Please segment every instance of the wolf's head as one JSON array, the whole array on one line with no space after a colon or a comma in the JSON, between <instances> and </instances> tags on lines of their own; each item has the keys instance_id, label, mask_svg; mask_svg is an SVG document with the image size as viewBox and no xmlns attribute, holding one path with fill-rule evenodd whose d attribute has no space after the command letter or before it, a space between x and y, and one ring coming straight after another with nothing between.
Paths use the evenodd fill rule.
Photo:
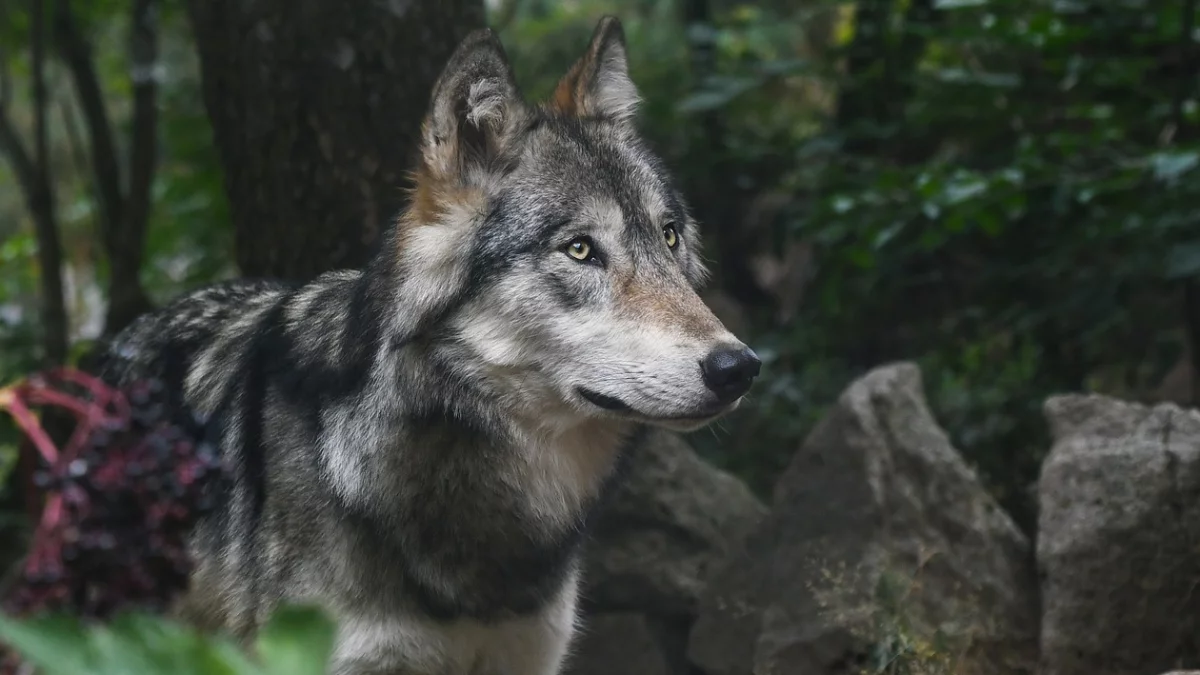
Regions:
<instances>
[{"instance_id":1,"label":"wolf's head","mask_svg":"<svg viewBox=\"0 0 1200 675\"><path fill-rule=\"evenodd\" d=\"M694 290L704 279L698 229L660 160L641 142L633 122L639 95L628 73L624 35L617 19L602 19L584 55L569 69L549 101L531 106L520 95L501 43L489 29L473 33L457 49L435 87L423 128L422 153L412 205L397 229L400 311L396 330L403 335L433 334L458 367L480 377L492 393L545 416L617 416L679 429L695 428L736 407L760 369L759 358L716 319Z\"/></svg>"}]
</instances>

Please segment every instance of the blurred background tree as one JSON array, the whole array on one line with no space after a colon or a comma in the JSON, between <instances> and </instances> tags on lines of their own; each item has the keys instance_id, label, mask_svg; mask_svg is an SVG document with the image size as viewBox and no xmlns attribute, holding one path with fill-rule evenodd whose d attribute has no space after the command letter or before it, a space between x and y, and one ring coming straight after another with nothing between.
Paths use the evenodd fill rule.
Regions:
<instances>
[{"instance_id":1,"label":"blurred background tree","mask_svg":"<svg viewBox=\"0 0 1200 675\"><path fill-rule=\"evenodd\" d=\"M644 98L641 127L673 167L704 228L716 277L706 296L718 313L765 357L765 378L741 412L692 440L709 456L765 491L814 421L851 378L884 361L919 360L939 419L1020 523L1032 528L1034 512L1028 492L1048 443L1039 408L1047 393L1084 390L1191 405L1200 391L1192 356L1200 352L1200 66L1196 1L1101 0L760 0L523 0L356 3L243 3L166 0L9 0L0 6L0 121L0 382L43 360L69 358L140 310L203 282L241 273L309 277L328 267L360 263L400 200L417 122L433 78L456 39L484 21L499 29L527 95L545 96L604 12L618 14L626 26L634 77Z\"/></svg>"},{"instance_id":2,"label":"blurred background tree","mask_svg":"<svg viewBox=\"0 0 1200 675\"><path fill-rule=\"evenodd\" d=\"M347 3L324 0L277 0L252 4L219 0L189 0L188 4L201 59L205 100L215 133L232 209L237 267L242 274L307 280L331 268L363 266L388 219L403 207L406 174L413 167L420 124L433 83L455 47L467 33L485 24L484 8L479 0Z\"/></svg>"}]
</instances>

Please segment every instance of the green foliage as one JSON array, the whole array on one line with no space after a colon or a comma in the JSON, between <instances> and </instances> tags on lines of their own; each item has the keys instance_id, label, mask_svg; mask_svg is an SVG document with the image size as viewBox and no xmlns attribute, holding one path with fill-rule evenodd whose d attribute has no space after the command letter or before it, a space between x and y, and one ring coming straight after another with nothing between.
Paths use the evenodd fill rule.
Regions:
<instances>
[{"instance_id":1,"label":"green foliage","mask_svg":"<svg viewBox=\"0 0 1200 675\"><path fill-rule=\"evenodd\" d=\"M640 124L674 170L700 217L721 288L729 290L764 257L780 261L797 243L811 247L816 265L796 302L769 288L765 298L738 297L749 322L748 337L767 362L762 381L741 413L694 439L702 450L765 490L820 414L851 378L880 363L903 358L921 362L936 415L1008 505L1028 525L1032 512L1025 495L1048 443L1039 408L1048 393L1086 389L1145 399L1185 350L1181 286L1200 279L1200 98L1195 77L1195 36L1185 35L1187 3L989 2L979 0L743 1L733 0L504 0L492 14L527 94L544 98L583 47L601 13L618 14L626 27L632 73L644 100ZM162 4L161 150L143 279L156 301L232 273L229 207L201 97L195 52L179 0ZM0 382L28 369L38 354L34 245L13 178L0 162ZM73 158L69 136L55 116L50 133L68 268L74 273L72 325L87 325L88 290L102 281L106 263L98 254L90 179ZM102 83L120 138L129 134L128 2L75 0L74 6L95 47ZM22 5L0 14L5 63L14 78L14 120L28 130L28 18ZM50 91L56 107L72 98L65 72L52 66Z\"/></svg>"},{"instance_id":2,"label":"green foliage","mask_svg":"<svg viewBox=\"0 0 1200 675\"><path fill-rule=\"evenodd\" d=\"M916 582L909 577L888 571L880 575L875 588L875 603L872 631L874 637L862 675L954 675L957 671L954 656L956 651L946 635L936 629L930 637L915 626L910 611L911 593Z\"/></svg>"},{"instance_id":3,"label":"green foliage","mask_svg":"<svg viewBox=\"0 0 1200 675\"><path fill-rule=\"evenodd\" d=\"M181 1L162 2L158 15L160 59L158 161L152 192L152 210L147 236L143 281L154 301L162 302L188 288L232 274L232 231L219 162L201 95L198 59ZM90 147L71 79L57 59L51 58L46 67L49 94L50 152L64 254L64 270L71 282L67 297L73 341L93 339L101 327L98 320L108 262L100 252L97 207L88 155ZM32 227L20 189L4 156L0 158L0 382L25 371L8 367L8 361L27 362L37 360L37 268ZM120 154L127 152L131 129L131 86L128 50L131 4L123 0L77 1L71 3L81 29L91 44L100 83ZM13 47L0 51L0 64L11 76L12 92L7 108L27 148L32 148L32 108L29 96L29 21L25 5L0 12L0 42Z\"/></svg>"},{"instance_id":4,"label":"green foliage","mask_svg":"<svg viewBox=\"0 0 1200 675\"><path fill-rule=\"evenodd\" d=\"M1136 396L1153 385L1156 376L1138 377L1155 347L1148 338L1178 329L1183 307L1172 308L1171 279L1196 274L1188 254L1200 216L1196 137L1163 141L1197 123L1194 84L1163 70L1164 50L1180 41L1181 5L1158 6L1150 18L1142 11L1018 3L956 6L921 24L907 17L898 37L926 40L925 54L909 73L897 73L911 93L878 136L847 123L832 125L827 134L841 134L843 151L807 174L801 167L793 181L820 191L806 215L789 223L794 234L820 243L823 266L810 316L846 336L874 360L918 357L931 365L933 399L955 435L991 477L1016 492L1036 476L1037 461L1047 444L1040 431L1039 404L1047 393L1085 388L1096 371L1113 367L1127 372L1131 390L1112 393Z\"/></svg>"},{"instance_id":5,"label":"green foliage","mask_svg":"<svg viewBox=\"0 0 1200 675\"><path fill-rule=\"evenodd\" d=\"M1027 488L1049 443L1039 409L1046 395L1089 388L1131 398L1146 398L1181 353L1184 317L1178 286L1200 274L1200 94L1184 60L1184 5L1165 3L1146 9L1091 2L1069 3L864 0L853 7L831 2L591 2L518 4L503 27L521 75L535 93L547 92L601 13L617 11L627 24L633 73L645 101L641 125L673 166L685 191L706 209L701 216L720 268L747 254L781 255L796 241L813 247L818 268L788 321L771 320L772 307L750 305L753 344L766 360L764 379L742 414L727 422L724 434L699 433L696 443L764 490L803 436L846 383L869 367L900 358L920 361L937 416L1024 525L1033 522ZM763 196L782 195L781 208L747 234L737 220ZM684 11L699 4L711 11L686 23ZM740 250L723 244L750 239Z\"/></svg>"},{"instance_id":6,"label":"green foliage","mask_svg":"<svg viewBox=\"0 0 1200 675\"><path fill-rule=\"evenodd\" d=\"M854 13L832 3L719 3L708 25L693 26L688 38L716 47L715 64L667 114L682 145L669 150L686 187L713 185L704 174L720 158L729 175L719 184L751 195L786 194L778 215L752 234L760 252L778 253L797 240L814 246L818 268L793 319L773 324L758 313L753 344L768 357L764 381L743 415L732 422L725 462L764 486L843 385L866 368L894 359L915 359L923 364L930 396L939 418L1025 525L1032 521L1026 492L1048 443L1039 407L1050 393L1093 388L1131 398L1146 398L1182 350L1183 307L1178 299L1180 282L1200 274L1200 137L1200 93L1180 54L1184 5L1159 3L1151 10L1092 3L862 1ZM703 144L715 115L724 131L722 156ZM652 131L668 123L649 119Z\"/></svg>"},{"instance_id":7,"label":"green foliage","mask_svg":"<svg viewBox=\"0 0 1200 675\"><path fill-rule=\"evenodd\" d=\"M147 238L147 260L143 270L143 280L154 301L164 302L195 286L234 275L235 271L232 263L233 235L229 209L212 131L202 102L198 61L181 6L168 2L169 11L161 18L164 31L168 37L163 45L167 76L160 87L163 158L159 165L153 190L154 208Z\"/></svg>"},{"instance_id":8,"label":"green foliage","mask_svg":"<svg viewBox=\"0 0 1200 675\"><path fill-rule=\"evenodd\" d=\"M0 616L0 638L46 675L320 675L324 673L333 648L334 625L322 611L308 607L285 607L277 611L258 636L253 655L247 655L232 641L226 638L206 635L160 617L129 613L105 624L88 624L73 618L54 616L18 621Z\"/></svg>"},{"instance_id":9,"label":"green foliage","mask_svg":"<svg viewBox=\"0 0 1200 675\"><path fill-rule=\"evenodd\" d=\"M221 171L201 96L198 60L181 2L170 0L161 4L159 15L160 57L158 164L152 189L152 209L147 235L143 281L153 301L161 303L191 287L232 275L232 231ZM90 146L69 74L56 59L49 59L46 70L50 100L49 129L50 153L62 241L73 360L85 353L100 332L105 278L109 269L98 238L98 207L88 157ZM5 158L0 152L0 386L34 370L41 358L36 245L24 198ZM131 90L127 45L132 4L124 0L74 1L72 5L82 30L92 44L96 66L118 148L127 149L130 136ZM32 108L29 96L29 24L26 4L19 3L0 12L0 42L12 48L0 50L0 67L11 75L12 89L6 108L27 148L32 148ZM8 419L0 419L0 499L4 499L7 471L18 434Z\"/></svg>"},{"instance_id":10,"label":"green foliage","mask_svg":"<svg viewBox=\"0 0 1200 675\"><path fill-rule=\"evenodd\" d=\"M0 386L31 370L38 352L38 324L30 319L30 313L35 311L33 307L14 300L31 296L37 282L36 247L32 233L21 232L13 234L0 243Z\"/></svg>"}]
</instances>

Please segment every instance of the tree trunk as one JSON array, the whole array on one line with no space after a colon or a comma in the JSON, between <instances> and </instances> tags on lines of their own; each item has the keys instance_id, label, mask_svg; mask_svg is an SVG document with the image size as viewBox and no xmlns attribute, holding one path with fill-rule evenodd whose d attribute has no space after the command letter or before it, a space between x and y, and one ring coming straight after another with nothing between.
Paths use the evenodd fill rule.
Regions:
<instances>
[{"instance_id":1,"label":"tree trunk","mask_svg":"<svg viewBox=\"0 0 1200 675\"><path fill-rule=\"evenodd\" d=\"M372 252L382 224L403 206L408 172L413 168L419 127L435 78L457 44L468 32L485 24L482 0L331 2L324 0L189 0L188 7L200 55L205 100L224 171L236 234L236 260L243 274L303 281L329 269L362 265Z\"/></svg>"},{"instance_id":2,"label":"tree trunk","mask_svg":"<svg viewBox=\"0 0 1200 675\"><path fill-rule=\"evenodd\" d=\"M133 91L132 135L127 181L123 181L119 144L112 126L90 42L69 0L57 0L55 8L55 45L62 61L71 75L90 140L94 187L99 208L100 237L110 268L107 291L108 301L104 331L108 336L117 333L139 315L152 308L141 283L139 274L144 256L145 235L151 207L151 190L156 166L157 146L157 16L156 0L136 0L132 3L130 56Z\"/></svg>"},{"instance_id":3,"label":"tree trunk","mask_svg":"<svg viewBox=\"0 0 1200 675\"><path fill-rule=\"evenodd\" d=\"M113 335L152 307L140 281L146 238L152 207L152 190L157 167L158 145L158 33L156 0L133 0L130 34L131 77L133 88L133 116L128 168L128 184L123 203L124 221L116 231L108 252L110 266L109 305L105 323L105 331Z\"/></svg>"},{"instance_id":4,"label":"tree trunk","mask_svg":"<svg viewBox=\"0 0 1200 675\"><path fill-rule=\"evenodd\" d=\"M41 0L33 0L32 5L32 18L31 35L35 136L35 179L29 197L29 203L35 226L42 291L42 318L44 334L45 359L53 366L66 362L69 341L61 272L61 245L55 213L55 200L51 181L50 156L48 141L48 100L43 68L45 64L45 8Z\"/></svg>"},{"instance_id":5,"label":"tree trunk","mask_svg":"<svg viewBox=\"0 0 1200 675\"><path fill-rule=\"evenodd\" d=\"M882 128L886 125L887 96L886 92L890 83L885 79L889 57L888 23L893 10L893 0L863 0L856 4L854 18L854 34L846 52L845 79L839 91L835 124L844 137L843 149L846 153L856 155L874 155L877 151L881 140Z\"/></svg>"}]
</instances>

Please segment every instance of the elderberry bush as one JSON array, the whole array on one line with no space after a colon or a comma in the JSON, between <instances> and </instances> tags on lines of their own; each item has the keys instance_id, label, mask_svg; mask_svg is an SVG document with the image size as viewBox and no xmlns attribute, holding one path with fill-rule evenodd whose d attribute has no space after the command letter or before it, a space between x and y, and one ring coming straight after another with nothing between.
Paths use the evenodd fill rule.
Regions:
<instances>
[{"instance_id":1,"label":"elderberry bush","mask_svg":"<svg viewBox=\"0 0 1200 675\"><path fill-rule=\"evenodd\" d=\"M70 444L34 476L34 485L46 495L46 506L30 552L16 584L5 600L4 609L15 616L63 611L84 618L107 619L124 609L163 610L186 585L191 563L186 548L188 534L198 518L211 509L225 473L215 446L203 441L199 425L170 416L162 385L157 381L140 382L122 393L97 389L103 385L89 378L88 387L94 396L98 391L118 402L109 414L80 415L80 426Z\"/></svg>"}]
</instances>

